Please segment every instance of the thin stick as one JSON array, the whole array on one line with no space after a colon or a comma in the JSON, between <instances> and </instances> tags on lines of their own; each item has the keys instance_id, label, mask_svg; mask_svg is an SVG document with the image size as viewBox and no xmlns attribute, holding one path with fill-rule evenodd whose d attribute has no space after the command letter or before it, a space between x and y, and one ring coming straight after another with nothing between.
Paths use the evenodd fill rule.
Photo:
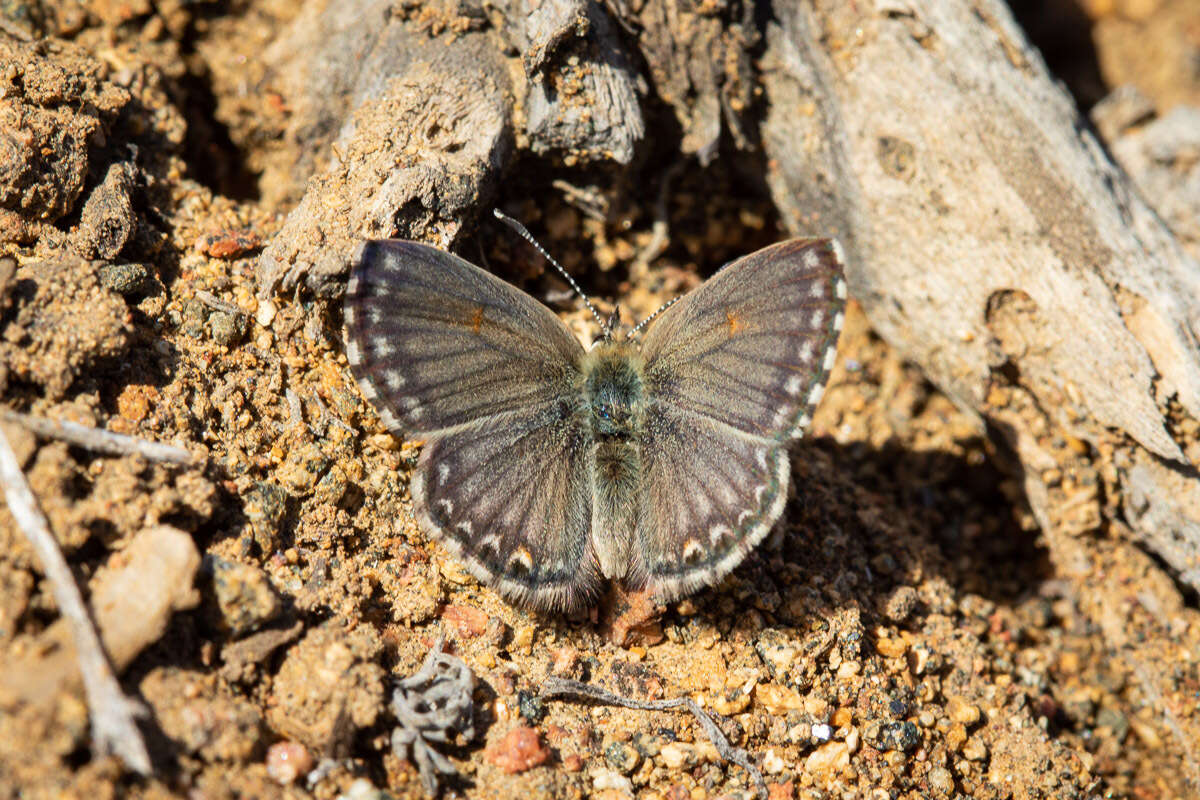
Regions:
<instances>
[{"instance_id":1,"label":"thin stick","mask_svg":"<svg viewBox=\"0 0 1200 800\"><path fill-rule=\"evenodd\" d=\"M143 775L150 774L152 767L146 747L133 717L146 713L140 705L125 697L112 671L79 589L26 480L6 435L0 429L0 479L10 514L33 548L41 564L59 610L70 626L85 690L95 749L102 754L115 754L131 769Z\"/></svg>"},{"instance_id":2,"label":"thin stick","mask_svg":"<svg viewBox=\"0 0 1200 800\"><path fill-rule=\"evenodd\" d=\"M68 421L58 421L6 411L0 414L3 420L19 425L44 438L58 439L97 452L110 455L137 454L149 460L179 464L190 464L195 460L188 450L178 446L154 442L87 426Z\"/></svg>"},{"instance_id":3,"label":"thin stick","mask_svg":"<svg viewBox=\"0 0 1200 800\"><path fill-rule=\"evenodd\" d=\"M541 246L521 223L494 208L493 212L496 218L508 225L535 247L547 261L551 263L565 279L571 287L583 300L602 330L606 330L606 323L588 297L564 268Z\"/></svg>"},{"instance_id":4,"label":"thin stick","mask_svg":"<svg viewBox=\"0 0 1200 800\"><path fill-rule=\"evenodd\" d=\"M693 715L721 757L728 762L737 764L747 771L757 784L761 798L767 796L766 784L762 774L752 762L745 751L732 745L708 713L690 698L684 697L655 701L643 701L618 695L600 687L576 681L549 676L543 680L541 698L549 698L557 696L584 698L610 705L615 705L638 710L670 710L683 707Z\"/></svg>"},{"instance_id":5,"label":"thin stick","mask_svg":"<svg viewBox=\"0 0 1200 800\"><path fill-rule=\"evenodd\" d=\"M199 290L195 294L196 299L213 309L221 311L234 316L246 316L246 312L236 305L227 301L223 300L204 290Z\"/></svg>"}]
</instances>

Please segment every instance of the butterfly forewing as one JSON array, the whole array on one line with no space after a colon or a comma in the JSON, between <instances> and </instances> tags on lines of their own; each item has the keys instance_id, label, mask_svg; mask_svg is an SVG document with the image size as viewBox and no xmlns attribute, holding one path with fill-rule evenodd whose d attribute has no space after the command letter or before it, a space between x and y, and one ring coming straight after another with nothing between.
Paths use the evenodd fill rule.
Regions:
<instances>
[{"instance_id":1,"label":"butterfly forewing","mask_svg":"<svg viewBox=\"0 0 1200 800\"><path fill-rule=\"evenodd\" d=\"M578 364L584 348L554 314L527 294L454 255L418 243L395 240L366 241L355 258L345 300L347 355L360 386L390 426L407 434L427 434L511 410L548 405L569 392L578 381Z\"/></svg>"},{"instance_id":2,"label":"butterfly forewing","mask_svg":"<svg viewBox=\"0 0 1200 800\"><path fill-rule=\"evenodd\" d=\"M643 492L638 530L638 574L663 597L675 597L718 579L732 568L766 535L783 511L790 469L785 444L803 433L822 394L833 362L846 294L839 247L829 240L794 240L769 247L734 262L668 309L648 332L643 349L648 422L641 443Z\"/></svg>"},{"instance_id":3,"label":"butterfly forewing","mask_svg":"<svg viewBox=\"0 0 1200 800\"><path fill-rule=\"evenodd\" d=\"M644 345L646 391L655 401L700 414L747 433L780 441L801 435L811 420L811 413L821 397L832 364L846 297L840 249L832 240L792 240L762 249L730 264L667 310L648 332Z\"/></svg>"},{"instance_id":4,"label":"butterfly forewing","mask_svg":"<svg viewBox=\"0 0 1200 800\"><path fill-rule=\"evenodd\" d=\"M515 601L544 608L572 609L589 596L595 585L594 557L590 552L591 490L590 432L579 411L583 347L551 311L525 293L453 255L417 243L391 240L367 242L356 256L345 302L347 355L359 385L395 434L419 436L427 441L410 486L416 515L426 533L442 540L479 577Z\"/></svg>"}]
</instances>

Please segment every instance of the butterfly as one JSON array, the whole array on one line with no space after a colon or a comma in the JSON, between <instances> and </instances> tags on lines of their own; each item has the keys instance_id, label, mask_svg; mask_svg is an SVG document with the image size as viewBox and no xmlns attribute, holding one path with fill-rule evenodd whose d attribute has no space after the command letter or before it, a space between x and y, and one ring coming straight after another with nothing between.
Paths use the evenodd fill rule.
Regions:
<instances>
[{"instance_id":1,"label":"butterfly","mask_svg":"<svg viewBox=\"0 0 1200 800\"><path fill-rule=\"evenodd\" d=\"M789 446L809 425L833 365L847 296L842 248L832 239L792 239L735 260L661 312L642 336L616 334L610 326L588 350L550 309L519 289L450 253L414 241L366 240L355 253L344 303L346 356L362 392L394 434L425 441L409 486L415 515L424 533L442 542L477 578L517 605L568 613L593 604L607 580L668 602L713 583L732 570L769 532L784 510L789 484Z\"/></svg>"}]
</instances>

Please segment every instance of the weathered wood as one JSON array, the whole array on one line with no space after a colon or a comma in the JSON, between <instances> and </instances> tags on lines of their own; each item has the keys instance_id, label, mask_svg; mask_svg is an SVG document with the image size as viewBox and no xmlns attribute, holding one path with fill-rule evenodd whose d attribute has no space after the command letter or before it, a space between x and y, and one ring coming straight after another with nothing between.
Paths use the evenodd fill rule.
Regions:
<instances>
[{"instance_id":1,"label":"weathered wood","mask_svg":"<svg viewBox=\"0 0 1200 800\"><path fill-rule=\"evenodd\" d=\"M1110 160L1001 2L889 2L867 6L833 2L776 5L782 19L770 29L765 78L769 99L763 141L775 169L769 177L776 202L794 232L839 233L851 255L847 277L878 333L914 361L956 402L1006 439L1020 460L1026 493L1060 570L1072 578L1084 606L1112 617L1115 593L1137 591L1105 577L1124 533L1166 561L1183 581L1200 589L1200 492L1196 451L1185 453L1173 433L1200 420L1200 268ZM1129 620L1137 635L1101 619L1111 645L1131 659L1153 697L1170 695L1169 677L1150 667L1170 646L1170 627L1161 621ZM1200 722L1191 706L1164 702L1161 707L1190 755L1190 774L1198 778L1194 749ZM1068 486L1061 467L1067 462L1078 480Z\"/></svg>"}]
</instances>

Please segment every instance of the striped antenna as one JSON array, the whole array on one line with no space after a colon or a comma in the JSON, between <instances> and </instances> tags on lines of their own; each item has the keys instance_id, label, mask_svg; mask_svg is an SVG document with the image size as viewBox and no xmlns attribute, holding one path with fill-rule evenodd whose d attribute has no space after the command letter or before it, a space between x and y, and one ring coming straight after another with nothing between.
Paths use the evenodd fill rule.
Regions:
<instances>
[{"instance_id":1,"label":"striped antenna","mask_svg":"<svg viewBox=\"0 0 1200 800\"><path fill-rule=\"evenodd\" d=\"M509 226L536 248L541 255L556 268L568 283L574 292L580 296L603 331L606 339L611 335L611 326L607 325L588 297L560 263L556 261L536 240L520 222L504 214L498 209L492 209L495 217Z\"/></svg>"},{"instance_id":2,"label":"striped antenna","mask_svg":"<svg viewBox=\"0 0 1200 800\"><path fill-rule=\"evenodd\" d=\"M637 324L629 333L626 338L631 339L642 329L681 298L681 296L676 296L662 305L650 315Z\"/></svg>"}]
</instances>

